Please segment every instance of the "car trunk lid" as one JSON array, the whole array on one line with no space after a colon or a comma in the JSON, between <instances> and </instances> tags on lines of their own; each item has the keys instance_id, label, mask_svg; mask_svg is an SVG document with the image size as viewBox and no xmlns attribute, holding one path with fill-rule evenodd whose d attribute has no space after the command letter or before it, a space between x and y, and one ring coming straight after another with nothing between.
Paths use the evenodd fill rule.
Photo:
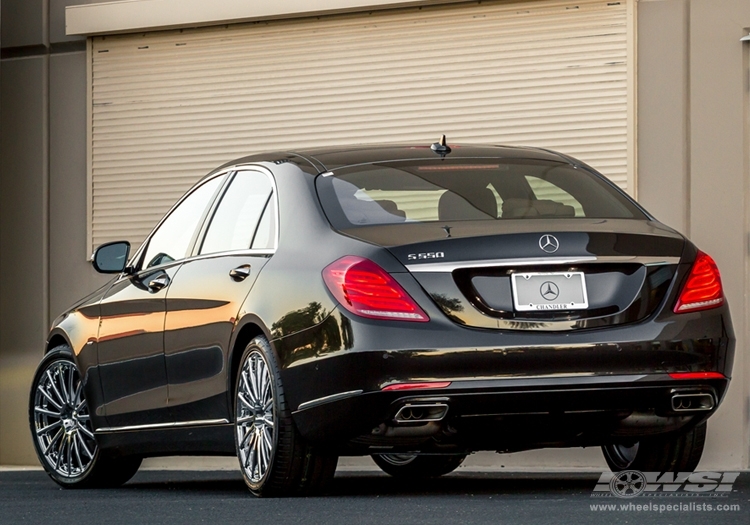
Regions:
<instances>
[{"instance_id":1,"label":"car trunk lid","mask_svg":"<svg viewBox=\"0 0 750 525\"><path fill-rule=\"evenodd\" d=\"M457 323L480 328L566 330L627 323L640 320L653 313L665 296L674 277L686 241L681 235L655 221L612 219L579 219L554 219L491 221L468 221L370 226L347 230L346 234L387 248L406 268L443 312Z\"/></svg>"}]
</instances>

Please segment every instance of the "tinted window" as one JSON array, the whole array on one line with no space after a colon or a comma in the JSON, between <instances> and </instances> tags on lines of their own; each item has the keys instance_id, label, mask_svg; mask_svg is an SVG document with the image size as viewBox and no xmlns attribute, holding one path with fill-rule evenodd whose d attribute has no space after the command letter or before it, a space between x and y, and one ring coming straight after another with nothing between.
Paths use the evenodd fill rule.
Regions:
<instances>
[{"instance_id":1,"label":"tinted window","mask_svg":"<svg viewBox=\"0 0 750 525\"><path fill-rule=\"evenodd\" d=\"M191 241L208 205L219 188L224 176L219 176L206 182L191 192L168 216L151 237L143 259L144 268L155 266L184 258L191 245Z\"/></svg>"},{"instance_id":2,"label":"tinted window","mask_svg":"<svg viewBox=\"0 0 750 525\"><path fill-rule=\"evenodd\" d=\"M586 217L582 204L578 200L565 190L549 181L542 178L531 176L526 176L526 179L534 194L534 198L538 201L552 201L573 208L575 217Z\"/></svg>"},{"instance_id":3,"label":"tinted window","mask_svg":"<svg viewBox=\"0 0 750 525\"><path fill-rule=\"evenodd\" d=\"M257 229L252 245L252 249L270 249L274 248L274 243L276 236L277 219L276 218L276 203L274 197L270 197L267 205Z\"/></svg>"},{"instance_id":4,"label":"tinted window","mask_svg":"<svg viewBox=\"0 0 750 525\"><path fill-rule=\"evenodd\" d=\"M521 159L459 159L393 162L371 165L363 165L337 170L333 176L319 177L317 183L322 205L335 228L344 229L358 226L417 222L551 218L647 218L630 199L599 176L564 163Z\"/></svg>"},{"instance_id":5,"label":"tinted window","mask_svg":"<svg viewBox=\"0 0 750 525\"><path fill-rule=\"evenodd\" d=\"M245 250L250 248L257 231L260 219L271 198L272 186L268 176L262 173L250 171L238 172L223 196L212 218L201 248L200 253L210 253L237 250Z\"/></svg>"}]
</instances>

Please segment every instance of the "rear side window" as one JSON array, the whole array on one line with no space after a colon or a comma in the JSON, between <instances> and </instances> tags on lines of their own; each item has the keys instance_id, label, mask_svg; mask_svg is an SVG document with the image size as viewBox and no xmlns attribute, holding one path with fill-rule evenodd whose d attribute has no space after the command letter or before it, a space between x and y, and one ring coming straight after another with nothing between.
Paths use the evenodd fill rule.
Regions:
<instances>
[{"instance_id":1,"label":"rear side window","mask_svg":"<svg viewBox=\"0 0 750 525\"><path fill-rule=\"evenodd\" d=\"M258 233L260 223L263 248L267 247L269 236L269 226L260 220L272 200L272 185L269 177L262 173L254 171L241 171L236 174L225 192L211 220L200 250L201 254L240 250L245 250L258 247L254 241Z\"/></svg>"},{"instance_id":2,"label":"rear side window","mask_svg":"<svg viewBox=\"0 0 750 525\"><path fill-rule=\"evenodd\" d=\"M458 159L395 162L356 166L337 170L332 176L318 177L317 186L323 208L335 228L344 229L360 226L417 222L493 220L550 218L647 218L625 194L595 174L559 162L519 159Z\"/></svg>"}]
</instances>

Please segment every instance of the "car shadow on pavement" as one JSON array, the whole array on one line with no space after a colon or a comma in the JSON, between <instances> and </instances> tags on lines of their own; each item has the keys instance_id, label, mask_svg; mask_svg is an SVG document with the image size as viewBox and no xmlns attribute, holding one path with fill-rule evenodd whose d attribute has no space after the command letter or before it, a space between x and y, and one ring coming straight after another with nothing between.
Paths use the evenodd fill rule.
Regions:
<instances>
[{"instance_id":1,"label":"car shadow on pavement","mask_svg":"<svg viewBox=\"0 0 750 525\"><path fill-rule=\"evenodd\" d=\"M445 495L493 495L497 494L527 496L531 494L560 495L590 495L601 473L563 473L537 472L531 473L509 472L457 472L443 477L415 480L395 478L382 473L371 471L339 471L327 493L328 497ZM138 490L178 492L191 492L241 494L247 491L239 473L235 471L145 471L138 474L120 490Z\"/></svg>"}]
</instances>

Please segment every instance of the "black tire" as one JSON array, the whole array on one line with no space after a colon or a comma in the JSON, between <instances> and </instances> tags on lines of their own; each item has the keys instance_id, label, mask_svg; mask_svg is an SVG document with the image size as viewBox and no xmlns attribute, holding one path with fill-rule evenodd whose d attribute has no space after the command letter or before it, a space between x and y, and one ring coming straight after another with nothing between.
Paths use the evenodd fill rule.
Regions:
<instances>
[{"instance_id":1,"label":"black tire","mask_svg":"<svg viewBox=\"0 0 750 525\"><path fill-rule=\"evenodd\" d=\"M402 478L409 478L413 479L417 478L436 477L450 473L460 466L465 459L467 455L424 455L402 454L381 454L377 455L372 455L372 459L383 471L392 476Z\"/></svg>"},{"instance_id":2,"label":"black tire","mask_svg":"<svg viewBox=\"0 0 750 525\"><path fill-rule=\"evenodd\" d=\"M90 488L113 487L124 484L136 473L141 463L141 457L114 457L99 448L93 429L81 377L74 360L71 348L65 344L53 349L43 358L35 374L30 394L29 419L33 442L39 460L46 472L56 483L66 488Z\"/></svg>"},{"instance_id":3,"label":"black tire","mask_svg":"<svg viewBox=\"0 0 750 525\"><path fill-rule=\"evenodd\" d=\"M266 338L259 335L247 345L241 358L234 393L235 421L235 443L241 472L248 487L255 496L272 497L320 494L327 490L335 473L338 457L320 453L306 443L297 430L292 419L290 408L287 404L276 358Z\"/></svg>"},{"instance_id":4,"label":"black tire","mask_svg":"<svg viewBox=\"0 0 750 525\"><path fill-rule=\"evenodd\" d=\"M617 472L625 470L638 470L644 472L691 472L696 469L703 453L707 428L707 423L703 423L682 434L646 438L634 443L618 443L601 446L603 453L608 465L613 472Z\"/></svg>"}]
</instances>

